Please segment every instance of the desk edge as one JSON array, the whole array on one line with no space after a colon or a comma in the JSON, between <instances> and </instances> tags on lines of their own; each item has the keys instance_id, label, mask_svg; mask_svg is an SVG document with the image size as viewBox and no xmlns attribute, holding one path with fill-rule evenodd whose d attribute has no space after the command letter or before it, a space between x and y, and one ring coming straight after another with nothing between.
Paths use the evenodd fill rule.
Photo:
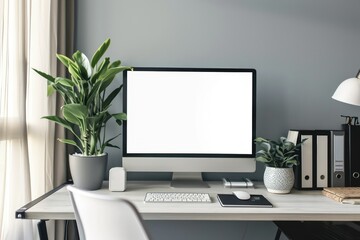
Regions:
<instances>
[{"instance_id":1,"label":"desk edge","mask_svg":"<svg viewBox=\"0 0 360 240\"><path fill-rule=\"evenodd\" d=\"M73 183L69 181L69 182L64 183L55 188L48 192L44 194L32 201L22 207L17 210L16 210L15 214L15 218L18 219L25 219L26 217L25 215L27 210L35 205L44 199L51 195L55 192L62 188L66 185Z\"/></svg>"}]
</instances>

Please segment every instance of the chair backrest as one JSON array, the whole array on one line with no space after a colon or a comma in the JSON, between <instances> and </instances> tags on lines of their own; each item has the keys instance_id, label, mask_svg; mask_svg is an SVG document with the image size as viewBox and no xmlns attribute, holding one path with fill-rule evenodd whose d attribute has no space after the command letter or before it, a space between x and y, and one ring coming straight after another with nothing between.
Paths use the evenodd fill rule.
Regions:
<instances>
[{"instance_id":1,"label":"chair backrest","mask_svg":"<svg viewBox=\"0 0 360 240\"><path fill-rule=\"evenodd\" d=\"M114 239L121 240L149 240L149 237L143 225L141 217L133 204L126 200L103 194L82 190L69 185L67 188L69 190L74 210L80 238L82 240L96 240L103 239L110 240Z\"/></svg>"}]
</instances>

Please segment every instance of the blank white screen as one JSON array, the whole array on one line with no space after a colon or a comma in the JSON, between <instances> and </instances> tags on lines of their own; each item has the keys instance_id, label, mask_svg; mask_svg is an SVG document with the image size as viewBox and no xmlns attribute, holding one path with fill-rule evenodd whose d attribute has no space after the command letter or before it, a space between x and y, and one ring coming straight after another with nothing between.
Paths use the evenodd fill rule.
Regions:
<instances>
[{"instance_id":1,"label":"blank white screen","mask_svg":"<svg viewBox=\"0 0 360 240\"><path fill-rule=\"evenodd\" d=\"M165 71L128 71L127 76L127 136L126 140L127 148L127 153L178 154L251 154L253 144L252 127L253 119L252 72L209 72Z\"/></svg>"}]
</instances>

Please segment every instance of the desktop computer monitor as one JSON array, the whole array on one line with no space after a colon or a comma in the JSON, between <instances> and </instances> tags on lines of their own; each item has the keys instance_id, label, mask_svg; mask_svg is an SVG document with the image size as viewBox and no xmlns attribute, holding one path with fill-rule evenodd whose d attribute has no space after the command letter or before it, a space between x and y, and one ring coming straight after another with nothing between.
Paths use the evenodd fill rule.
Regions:
<instances>
[{"instance_id":1,"label":"desktop computer monitor","mask_svg":"<svg viewBox=\"0 0 360 240\"><path fill-rule=\"evenodd\" d=\"M127 171L148 172L173 172L173 184L188 184L195 186L202 181L201 172L255 172L255 147L254 143L256 116L256 71L252 69L233 69L213 68L209 69L189 68L135 68L131 71L124 71L124 93L123 110L127 115L127 119L124 123L123 136L123 166Z\"/></svg>"}]
</instances>

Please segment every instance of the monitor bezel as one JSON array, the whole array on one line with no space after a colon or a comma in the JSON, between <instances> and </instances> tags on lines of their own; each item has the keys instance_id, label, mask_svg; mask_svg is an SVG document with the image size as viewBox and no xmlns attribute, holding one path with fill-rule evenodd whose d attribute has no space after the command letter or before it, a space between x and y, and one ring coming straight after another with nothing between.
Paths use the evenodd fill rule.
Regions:
<instances>
[{"instance_id":1,"label":"monitor bezel","mask_svg":"<svg viewBox=\"0 0 360 240\"><path fill-rule=\"evenodd\" d=\"M170 71L174 72L178 71L183 72L248 72L252 73L252 117L252 139L255 139L256 133L256 70L252 68L190 68L168 67L133 67L132 70L125 70L123 73L123 112L127 114L127 73L130 71ZM217 154L215 153L211 154L201 153L127 153L127 123L125 120L123 123L122 145L123 147L123 157L128 157L163 158L161 157L168 158L255 158L255 153L256 147L254 141L252 144L252 149L251 154L227 154L221 153Z\"/></svg>"}]
</instances>

